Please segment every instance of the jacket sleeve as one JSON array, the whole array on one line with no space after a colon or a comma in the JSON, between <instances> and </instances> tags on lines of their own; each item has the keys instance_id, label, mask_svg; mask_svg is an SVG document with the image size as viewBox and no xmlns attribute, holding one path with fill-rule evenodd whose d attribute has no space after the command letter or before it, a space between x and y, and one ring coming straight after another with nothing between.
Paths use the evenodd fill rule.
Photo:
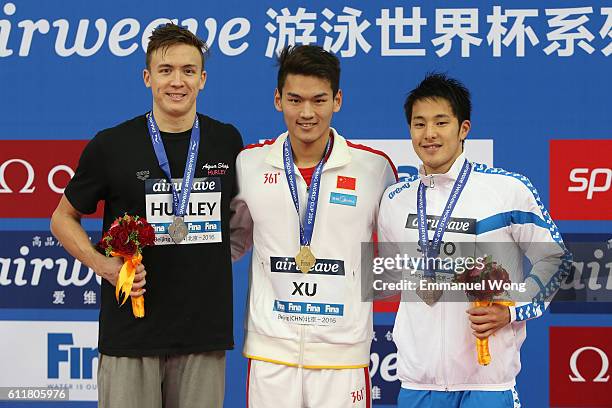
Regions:
<instances>
[{"instance_id":1,"label":"jacket sleeve","mask_svg":"<svg viewBox=\"0 0 612 408\"><path fill-rule=\"evenodd\" d=\"M380 283L372 287L375 289L374 296L375 300L390 301L400 301L401 291L388 289L388 284L396 284L402 280L402 270L398 269L395 264L389 261L395 260L397 255L401 255L404 253L400 247L400 242L401 238L394 234L397 222L397 218L394 205L388 197L389 188L383 194L380 204L377 227L377 238L375 255L372 261L372 269L373 281L377 279Z\"/></svg>"},{"instance_id":2,"label":"jacket sleeve","mask_svg":"<svg viewBox=\"0 0 612 408\"><path fill-rule=\"evenodd\" d=\"M245 200L246 192L246 181L243 176L242 161L242 155L238 155L236 162L236 170L238 193L232 200L230 204L231 215L230 218L230 237L232 261L238 260L250 250L253 244L253 221L247 204Z\"/></svg>"},{"instance_id":3,"label":"jacket sleeve","mask_svg":"<svg viewBox=\"0 0 612 408\"><path fill-rule=\"evenodd\" d=\"M566 279L571 270L572 256L564 244L557 227L544 207L536 190L526 177L520 176L522 183L514 196L516 210L512 211L511 233L514 241L519 245L522 251L529 260L532 266L531 270L524 279L525 291L521 296L522 302L517 302L515 308L510 308L511 316L511 321L520 321L527 320L541 316L558 290L562 281Z\"/></svg>"}]
</instances>

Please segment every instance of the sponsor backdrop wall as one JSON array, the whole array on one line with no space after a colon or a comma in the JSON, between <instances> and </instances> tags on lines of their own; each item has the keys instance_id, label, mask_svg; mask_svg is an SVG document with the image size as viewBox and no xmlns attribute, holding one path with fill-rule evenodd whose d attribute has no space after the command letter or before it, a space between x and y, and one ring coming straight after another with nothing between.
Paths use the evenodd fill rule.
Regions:
<instances>
[{"instance_id":1,"label":"sponsor backdrop wall","mask_svg":"<svg viewBox=\"0 0 612 408\"><path fill-rule=\"evenodd\" d=\"M342 135L387 151L404 177L416 173L417 160L411 148L401 105L407 93L429 70L445 71L463 81L472 92L474 105L467 155L474 160L523 173L531 179L562 231L573 240L598 243L577 255L576 265L590 284L612 290L612 282L601 277L610 273L612 245L612 125L611 104L612 2L591 0L511 1L308 1L266 2L185 0L181 2L0 0L0 373L0 386L68 386L75 408L96 406L97 316L100 279L66 253L49 232L49 219L86 143L98 130L109 127L151 109L151 95L141 82L145 47L150 30L170 18L206 39L211 47L206 87L198 102L199 111L238 126L247 144L275 136L284 130L283 116L272 107L275 82L274 52L287 43L319 43L341 56L344 103L332 122ZM551 313L528 323L528 338L522 349L523 366L517 388L525 407L568 406L612 406L609 361L612 357L610 303L554 304ZM391 331L394 315L389 306L379 306L372 352L373 399L377 405L393 405L399 387ZM235 264L235 317L236 349L228 354L226 407L243 407L246 363L240 354L249 259ZM83 222L93 241L100 237L100 212ZM0 406L16 406L14 402L0 402Z\"/></svg>"}]
</instances>

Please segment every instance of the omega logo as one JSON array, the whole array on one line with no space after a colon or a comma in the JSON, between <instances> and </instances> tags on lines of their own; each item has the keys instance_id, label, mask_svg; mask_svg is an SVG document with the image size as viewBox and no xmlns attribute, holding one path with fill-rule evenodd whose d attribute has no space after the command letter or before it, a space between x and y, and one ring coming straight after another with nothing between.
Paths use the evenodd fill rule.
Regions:
<instances>
[{"instance_id":1,"label":"omega logo","mask_svg":"<svg viewBox=\"0 0 612 408\"><path fill-rule=\"evenodd\" d=\"M573 375L569 375L570 381L573 382L586 382L585 378L579 373L577 366L577 361L581 353L588 350L595 351L600 356L601 362L601 368L599 374L590 382L608 382L610 377L609 375L604 377L607 373L609 365L608 357L604 351L596 347L588 346L577 349L571 356L570 361L570 368Z\"/></svg>"},{"instance_id":2,"label":"omega logo","mask_svg":"<svg viewBox=\"0 0 612 408\"><path fill-rule=\"evenodd\" d=\"M17 192L23 194L29 194L33 193L36 187L33 186L35 178L35 173L34 169L30 163L22 159L9 159L0 165L0 193L12 193L14 192L8 185L5 179L5 172L8 166L14 163L17 163L25 167L28 175L25 185ZM52 191L59 194L63 194L65 188L60 188L55 184L54 177L59 172L64 172L68 174L71 179L74 175L74 171L67 165L60 164L53 167L49 172L47 178L47 183Z\"/></svg>"}]
</instances>

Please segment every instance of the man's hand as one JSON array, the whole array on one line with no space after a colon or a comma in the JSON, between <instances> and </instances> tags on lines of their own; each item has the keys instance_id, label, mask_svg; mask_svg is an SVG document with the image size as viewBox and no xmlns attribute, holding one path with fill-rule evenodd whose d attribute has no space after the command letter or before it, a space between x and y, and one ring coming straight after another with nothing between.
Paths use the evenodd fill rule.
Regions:
<instances>
[{"instance_id":1,"label":"man's hand","mask_svg":"<svg viewBox=\"0 0 612 408\"><path fill-rule=\"evenodd\" d=\"M121 257L103 257L98 260L95 270L96 274L107 280L109 282L114 286L116 286L120 270L123 264L123 261ZM130 296L135 297L143 295L146 291L144 287L146 283L146 271L144 265L141 264L136 267L135 276Z\"/></svg>"},{"instance_id":2,"label":"man's hand","mask_svg":"<svg viewBox=\"0 0 612 408\"><path fill-rule=\"evenodd\" d=\"M493 303L491 306L483 307L473 307L467 310L474 336L480 339L485 339L503 327L510 323L510 311L508 306Z\"/></svg>"},{"instance_id":3,"label":"man's hand","mask_svg":"<svg viewBox=\"0 0 612 408\"><path fill-rule=\"evenodd\" d=\"M74 208L65 196L62 196L61 200L53 214L51 220L51 231L55 236L63 245L65 250L84 264L92 268L96 274L110 282L114 286L116 286L119 273L123 264L122 257L106 257L98 252L92 245L88 236L82 227L80 223L83 214ZM134 297L142 295L145 291L144 286L146 282L145 278L146 272L143 265L139 265L136 269L134 281L130 295Z\"/></svg>"},{"instance_id":4,"label":"man's hand","mask_svg":"<svg viewBox=\"0 0 612 408\"><path fill-rule=\"evenodd\" d=\"M145 275L146 277L146 271L144 265L140 264L136 268L135 276L131 291L130 296L135 297L143 295L147 291L144 287L146 283Z\"/></svg>"}]
</instances>

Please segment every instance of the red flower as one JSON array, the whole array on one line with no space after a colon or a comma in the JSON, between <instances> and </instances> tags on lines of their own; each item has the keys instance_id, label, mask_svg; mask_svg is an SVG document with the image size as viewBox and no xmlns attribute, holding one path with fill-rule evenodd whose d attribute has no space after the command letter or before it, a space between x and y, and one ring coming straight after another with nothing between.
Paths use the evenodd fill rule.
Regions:
<instances>
[{"instance_id":1,"label":"red flower","mask_svg":"<svg viewBox=\"0 0 612 408\"><path fill-rule=\"evenodd\" d=\"M141 252L143 247L154 245L155 235L153 227L143 218L136 216L125 215L117 218L111 225L108 231L104 233L103 237L98 244L99 248L104 251L108 257L114 252L127 257Z\"/></svg>"},{"instance_id":2,"label":"red flower","mask_svg":"<svg viewBox=\"0 0 612 408\"><path fill-rule=\"evenodd\" d=\"M141 246L148 246L153 245L155 238L155 233L153 227L149 224L145 222L139 225L137 229L138 232L139 242Z\"/></svg>"},{"instance_id":3,"label":"red flower","mask_svg":"<svg viewBox=\"0 0 612 408\"><path fill-rule=\"evenodd\" d=\"M490 300L494 297L502 294L505 292L502 287L501 284L510 282L509 274L502 266L488 259L483 267L475 266L456 276L454 282L473 284L479 283L482 289L470 289L466 290L466 294L470 297L476 300ZM500 289L495 289L498 285ZM500 284L496 282L501 281Z\"/></svg>"}]
</instances>

